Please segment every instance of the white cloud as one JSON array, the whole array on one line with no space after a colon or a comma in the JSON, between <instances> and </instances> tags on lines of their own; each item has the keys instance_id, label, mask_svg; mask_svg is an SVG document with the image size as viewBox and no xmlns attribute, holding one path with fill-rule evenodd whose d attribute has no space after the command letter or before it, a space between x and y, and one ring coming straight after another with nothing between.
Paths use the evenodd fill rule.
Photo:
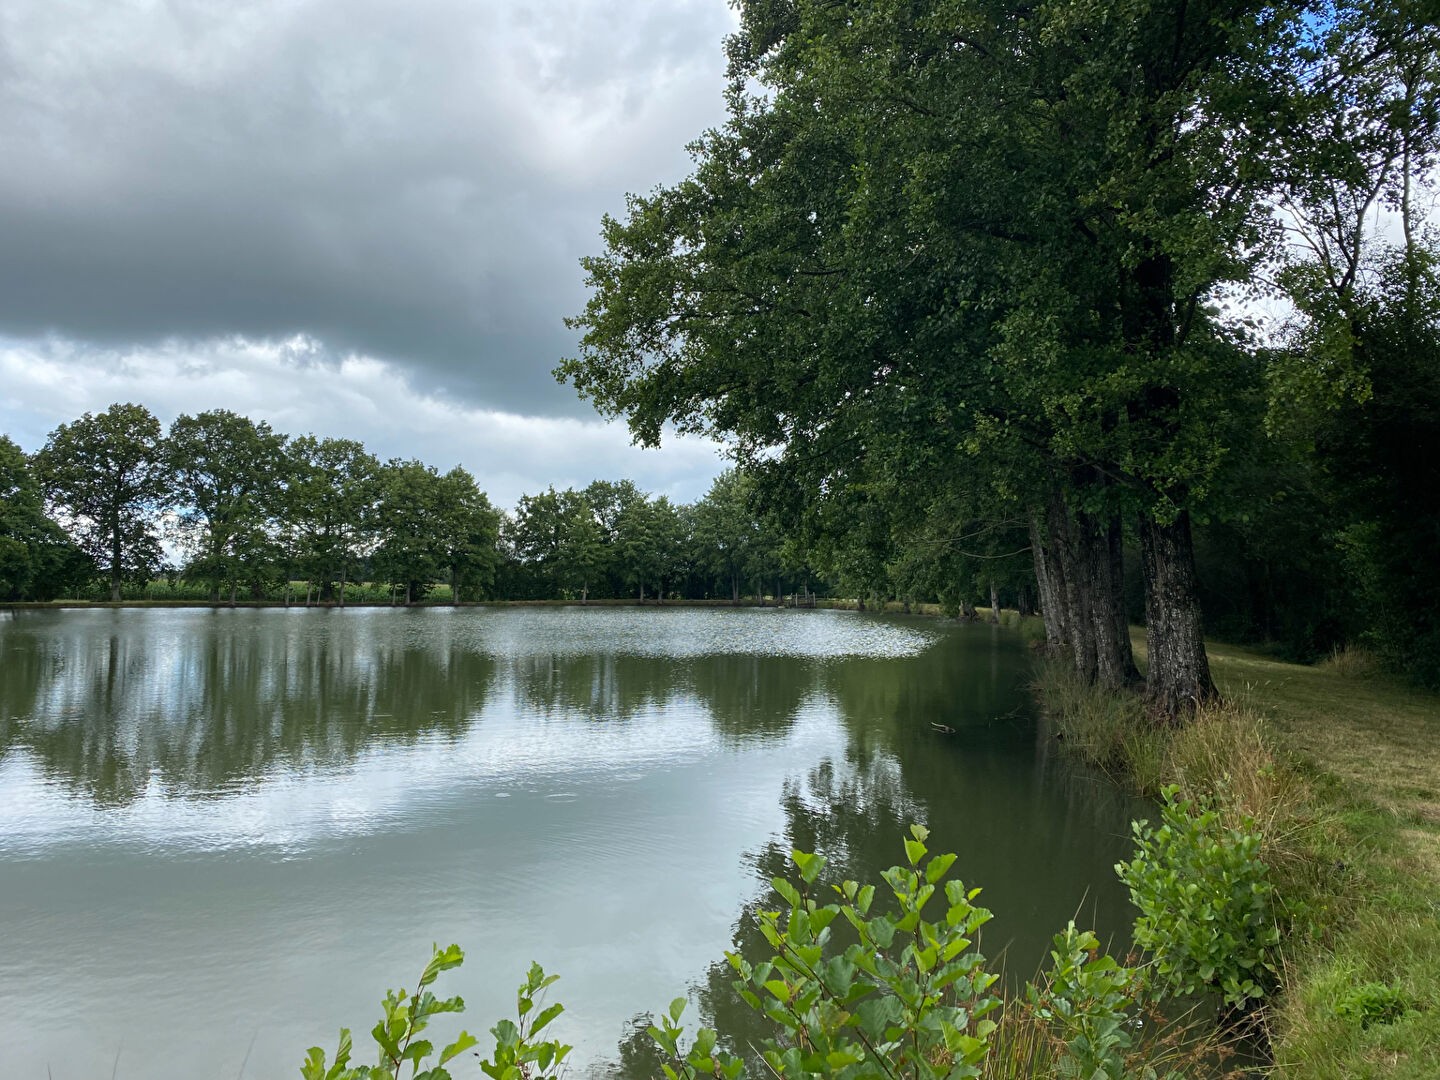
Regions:
<instances>
[{"instance_id":1,"label":"white cloud","mask_svg":"<svg viewBox=\"0 0 1440 1080\"><path fill-rule=\"evenodd\" d=\"M7 390L0 407L0 429L33 452L57 425L123 400L146 404L167 426L177 415L222 407L269 423L281 433L357 438L380 457L415 457L444 470L458 464L470 470L498 506L512 507L520 495L555 487L582 486L595 479L631 478L643 489L684 501L698 499L725 465L712 442L673 436L660 451L632 447L624 425L570 417L531 416L476 406L417 388L398 365L358 354L333 355L316 339L299 336L281 341L254 341L237 337L122 349L95 348L64 339L0 340L0 382Z\"/></svg>"}]
</instances>

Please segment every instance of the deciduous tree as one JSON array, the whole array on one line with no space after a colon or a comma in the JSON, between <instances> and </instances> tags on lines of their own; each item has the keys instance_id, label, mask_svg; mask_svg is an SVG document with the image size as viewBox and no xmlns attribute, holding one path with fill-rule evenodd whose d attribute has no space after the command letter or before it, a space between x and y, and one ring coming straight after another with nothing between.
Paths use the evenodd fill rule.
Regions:
<instances>
[{"instance_id":1,"label":"deciduous tree","mask_svg":"<svg viewBox=\"0 0 1440 1080\"><path fill-rule=\"evenodd\" d=\"M122 582L127 579L145 580L161 561L158 526L171 489L169 462L160 422L142 405L116 403L100 414L88 414L53 431L35 461L50 507L72 539L94 561L109 580L111 601L119 601Z\"/></svg>"}]
</instances>

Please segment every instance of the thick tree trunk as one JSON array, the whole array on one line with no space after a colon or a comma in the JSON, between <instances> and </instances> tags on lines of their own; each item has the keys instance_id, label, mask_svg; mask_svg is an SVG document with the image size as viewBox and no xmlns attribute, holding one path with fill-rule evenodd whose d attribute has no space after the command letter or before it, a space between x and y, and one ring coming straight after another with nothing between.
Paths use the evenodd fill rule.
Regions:
<instances>
[{"instance_id":1,"label":"thick tree trunk","mask_svg":"<svg viewBox=\"0 0 1440 1080\"><path fill-rule=\"evenodd\" d=\"M732 573L731 578L731 600L732 606L740 606L740 584L738 575Z\"/></svg>"},{"instance_id":2,"label":"thick tree trunk","mask_svg":"<svg viewBox=\"0 0 1440 1080\"><path fill-rule=\"evenodd\" d=\"M1059 634L1069 648L1075 670L1082 679L1114 690L1139 681L1140 675L1134 663L1123 602L1123 559L1122 536L1118 521L1103 522L1091 514L1073 512L1058 489L1051 493L1036 562L1037 577L1042 589L1042 612L1055 607L1057 616L1046 615L1047 640ZM1032 536L1040 530L1038 522L1032 521Z\"/></svg>"},{"instance_id":3,"label":"thick tree trunk","mask_svg":"<svg viewBox=\"0 0 1440 1080\"><path fill-rule=\"evenodd\" d=\"M450 574L450 584L452 596L452 606L460 606L460 592L458 584L458 574L452 566Z\"/></svg>"},{"instance_id":4,"label":"thick tree trunk","mask_svg":"<svg viewBox=\"0 0 1440 1080\"><path fill-rule=\"evenodd\" d=\"M998 624L1000 621L999 614L1000 610L999 608L998 591L994 582L992 581L989 588L990 596L990 604L991 612L989 621L993 624Z\"/></svg>"},{"instance_id":5,"label":"thick tree trunk","mask_svg":"<svg viewBox=\"0 0 1440 1080\"><path fill-rule=\"evenodd\" d=\"M339 606L343 608L345 605L346 573L343 569L339 581Z\"/></svg>"},{"instance_id":6,"label":"thick tree trunk","mask_svg":"<svg viewBox=\"0 0 1440 1080\"><path fill-rule=\"evenodd\" d=\"M1185 720L1198 705L1219 697L1210 674L1197 595L1192 538L1188 513L1183 513L1169 526L1142 518L1139 525L1146 590L1147 641L1149 661L1146 684L1147 709L1155 720L1174 724Z\"/></svg>"},{"instance_id":7,"label":"thick tree trunk","mask_svg":"<svg viewBox=\"0 0 1440 1080\"><path fill-rule=\"evenodd\" d=\"M411 606L413 593L412 587L412 583L407 581L405 589L405 606Z\"/></svg>"},{"instance_id":8,"label":"thick tree trunk","mask_svg":"<svg viewBox=\"0 0 1440 1080\"><path fill-rule=\"evenodd\" d=\"M232 579L230 585L228 605L235 608L237 599L238 583Z\"/></svg>"}]
</instances>

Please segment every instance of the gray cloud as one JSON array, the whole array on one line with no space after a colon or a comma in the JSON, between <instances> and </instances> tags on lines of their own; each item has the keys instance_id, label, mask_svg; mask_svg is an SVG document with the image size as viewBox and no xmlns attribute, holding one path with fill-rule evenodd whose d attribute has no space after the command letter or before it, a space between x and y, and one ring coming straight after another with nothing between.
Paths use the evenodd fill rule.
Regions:
<instances>
[{"instance_id":1,"label":"gray cloud","mask_svg":"<svg viewBox=\"0 0 1440 1080\"><path fill-rule=\"evenodd\" d=\"M628 191L679 177L687 166L682 145L721 115L720 39L732 24L723 0L488 4L467 0L323 0L22 3L0 9L0 236L0 332L14 340L53 335L107 349L241 334L256 341L306 333L337 353L356 352L398 364L417 387L514 413L582 413L584 407L548 373L573 342L559 320L584 304L578 256L596 249L599 217Z\"/></svg>"}]
</instances>

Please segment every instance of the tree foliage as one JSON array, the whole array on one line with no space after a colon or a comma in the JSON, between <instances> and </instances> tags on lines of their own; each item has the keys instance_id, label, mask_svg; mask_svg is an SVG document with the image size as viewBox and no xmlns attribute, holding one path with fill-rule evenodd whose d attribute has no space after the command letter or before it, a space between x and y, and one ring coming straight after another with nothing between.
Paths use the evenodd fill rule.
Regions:
<instances>
[{"instance_id":1,"label":"tree foliage","mask_svg":"<svg viewBox=\"0 0 1440 1080\"><path fill-rule=\"evenodd\" d=\"M160 422L141 404L116 404L98 415L87 414L54 430L35 460L51 511L63 521L70 536L108 578L111 599L118 600L122 580L147 577L160 564L159 519L170 490L171 477Z\"/></svg>"}]
</instances>

